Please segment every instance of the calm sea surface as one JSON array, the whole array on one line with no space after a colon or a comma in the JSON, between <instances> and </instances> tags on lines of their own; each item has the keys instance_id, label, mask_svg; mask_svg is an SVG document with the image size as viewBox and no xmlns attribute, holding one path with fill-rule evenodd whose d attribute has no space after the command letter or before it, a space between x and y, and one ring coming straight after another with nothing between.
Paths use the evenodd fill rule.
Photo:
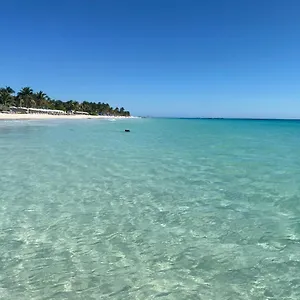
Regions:
<instances>
[{"instance_id":1,"label":"calm sea surface","mask_svg":"<svg viewBox=\"0 0 300 300\"><path fill-rule=\"evenodd\" d=\"M290 121L198 120L166 119L137 119L133 120L29 121L0 121L0 299L156 299L247 300L278 299L283 300L300 299L300 122ZM132 133L124 132L128 127Z\"/></svg>"}]
</instances>

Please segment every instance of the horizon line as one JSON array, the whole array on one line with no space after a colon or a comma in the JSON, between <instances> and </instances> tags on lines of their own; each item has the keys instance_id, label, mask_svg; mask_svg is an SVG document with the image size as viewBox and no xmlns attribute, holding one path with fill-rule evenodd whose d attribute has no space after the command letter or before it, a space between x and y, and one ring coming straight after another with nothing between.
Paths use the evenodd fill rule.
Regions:
<instances>
[{"instance_id":1,"label":"horizon line","mask_svg":"<svg viewBox=\"0 0 300 300\"><path fill-rule=\"evenodd\" d=\"M177 117L159 116L140 116L138 117L145 118L166 119L192 119L211 120L274 120L281 121L279 120L286 121L300 121L300 117L298 118L266 118L238 117Z\"/></svg>"}]
</instances>

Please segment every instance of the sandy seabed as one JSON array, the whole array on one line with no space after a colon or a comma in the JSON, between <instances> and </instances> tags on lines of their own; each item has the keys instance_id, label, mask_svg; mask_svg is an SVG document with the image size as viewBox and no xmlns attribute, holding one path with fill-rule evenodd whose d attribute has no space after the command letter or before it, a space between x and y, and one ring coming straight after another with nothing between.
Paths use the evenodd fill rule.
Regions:
<instances>
[{"instance_id":1,"label":"sandy seabed","mask_svg":"<svg viewBox=\"0 0 300 300\"><path fill-rule=\"evenodd\" d=\"M112 116L102 116L82 115L57 115L37 114L16 114L4 113L0 113L0 120L40 120L61 119L73 119L71 120L78 119L126 119L135 118L137 117L132 117Z\"/></svg>"}]
</instances>

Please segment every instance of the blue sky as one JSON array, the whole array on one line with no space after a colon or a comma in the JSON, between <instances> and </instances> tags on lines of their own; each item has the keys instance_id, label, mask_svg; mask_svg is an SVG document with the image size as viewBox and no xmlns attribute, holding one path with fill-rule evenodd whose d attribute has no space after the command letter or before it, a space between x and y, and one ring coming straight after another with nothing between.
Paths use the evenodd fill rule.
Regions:
<instances>
[{"instance_id":1,"label":"blue sky","mask_svg":"<svg viewBox=\"0 0 300 300\"><path fill-rule=\"evenodd\" d=\"M213 0L207 1L193 0L58 0L47 1L35 0L3 0L1 4L0 31L2 40L0 50L0 86L9 85L16 89L26 86L45 91L53 98L64 100L80 100L108 102L115 106L123 106L137 115L203 117L300 117L300 0Z\"/></svg>"}]
</instances>

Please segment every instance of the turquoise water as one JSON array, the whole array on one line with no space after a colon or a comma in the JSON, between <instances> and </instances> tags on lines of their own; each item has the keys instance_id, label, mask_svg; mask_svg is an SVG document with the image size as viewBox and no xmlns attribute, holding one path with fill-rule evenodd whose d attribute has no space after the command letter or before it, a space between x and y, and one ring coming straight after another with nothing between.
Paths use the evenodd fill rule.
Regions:
<instances>
[{"instance_id":1,"label":"turquoise water","mask_svg":"<svg viewBox=\"0 0 300 300\"><path fill-rule=\"evenodd\" d=\"M134 120L28 121L0 121L0 299L199 299L203 300L272 299L300 299L300 122L289 121L193 120L138 119ZM124 133L124 128L130 128L132 133Z\"/></svg>"}]
</instances>

